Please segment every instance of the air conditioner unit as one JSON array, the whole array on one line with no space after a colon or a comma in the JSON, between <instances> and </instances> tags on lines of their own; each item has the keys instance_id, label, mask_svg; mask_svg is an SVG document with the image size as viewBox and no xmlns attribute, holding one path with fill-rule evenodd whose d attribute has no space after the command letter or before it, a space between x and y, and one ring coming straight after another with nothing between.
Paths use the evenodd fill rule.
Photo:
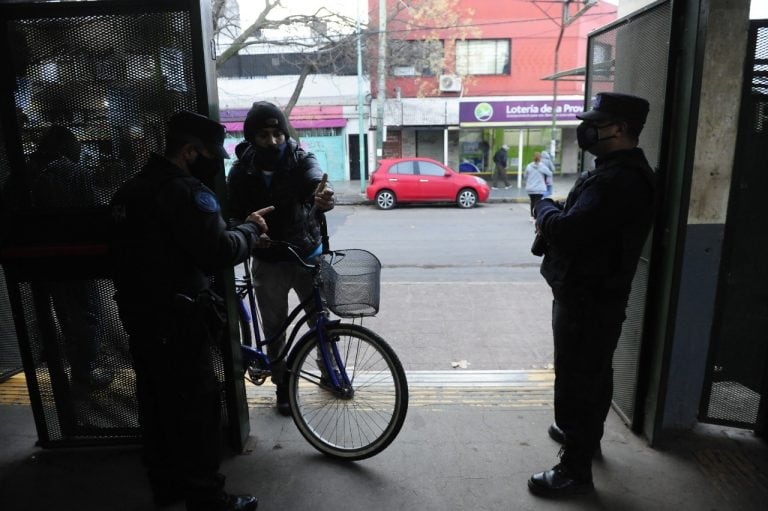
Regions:
<instances>
[{"instance_id":1,"label":"air conditioner unit","mask_svg":"<svg viewBox=\"0 0 768 511\"><path fill-rule=\"evenodd\" d=\"M439 91L461 91L462 88L461 79L459 76L453 75L441 75L439 78Z\"/></svg>"}]
</instances>

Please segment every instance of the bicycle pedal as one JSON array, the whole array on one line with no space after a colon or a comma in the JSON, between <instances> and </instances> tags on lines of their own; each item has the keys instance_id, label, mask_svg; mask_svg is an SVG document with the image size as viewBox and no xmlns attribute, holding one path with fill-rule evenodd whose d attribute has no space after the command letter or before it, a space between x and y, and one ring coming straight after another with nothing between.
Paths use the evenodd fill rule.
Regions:
<instances>
[{"instance_id":1,"label":"bicycle pedal","mask_svg":"<svg viewBox=\"0 0 768 511\"><path fill-rule=\"evenodd\" d=\"M265 382L267 378L271 376L271 371L254 368L248 368L248 372L249 380L255 385L260 386Z\"/></svg>"}]
</instances>

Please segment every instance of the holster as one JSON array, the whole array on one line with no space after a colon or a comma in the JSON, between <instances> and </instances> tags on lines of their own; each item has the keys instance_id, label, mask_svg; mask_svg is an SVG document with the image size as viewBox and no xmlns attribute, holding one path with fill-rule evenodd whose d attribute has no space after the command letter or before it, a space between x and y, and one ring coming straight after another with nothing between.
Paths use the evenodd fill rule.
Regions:
<instances>
[{"instance_id":1,"label":"holster","mask_svg":"<svg viewBox=\"0 0 768 511\"><path fill-rule=\"evenodd\" d=\"M226 306L223 298L209 289L205 289L193 297L179 293L174 296L174 310L178 320L194 327L202 329L210 343L218 343L226 328L227 320Z\"/></svg>"}]
</instances>

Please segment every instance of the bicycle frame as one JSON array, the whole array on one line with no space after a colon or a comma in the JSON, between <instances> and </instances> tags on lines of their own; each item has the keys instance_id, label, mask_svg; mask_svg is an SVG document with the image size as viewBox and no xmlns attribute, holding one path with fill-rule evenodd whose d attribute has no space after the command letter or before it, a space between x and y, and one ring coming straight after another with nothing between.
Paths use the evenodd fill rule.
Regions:
<instances>
[{"instance_id":1,"label":"bicycle frame","mask_svg":"<svg viewBox=\"0 0 768 511\"><path fill-rule=\"evenodd\" d=\"M293 308L277 333L271 337L263 339L259 330L257 308L249 264L250 260L245 261L244 291L238 292L238 296L243 295L240 305L250 318L255 338L255 346L245 344L241 345L244 367L246 371L255 364L263 374L254 383L261 384L272 371L273 364L286 358L293 346L314 335L318 337L321 356L327 377L329 389L341 397L351 397L352 387L341 355L336 344L327 342L327 327L339 324L341 320L330 320L328 312L324 305L320 290L322 284L318 264L312 265L303 262L295 252L288 248L304 267L313 272L313 292ZM274 359L270 359L263 348L276 341L282 334L287 333L289 327L298 317L298 321L289 334L283 347ZM309 330L296 340L298 332L303 324L307 324ZM299 376L318 385L325 386L322 381L313 381L301 375ZM314 307L307 313L307 308L310 304ZM243 302L247 297L247 309ZM310 320L315 316L314 323Z\"/></svg>"}]
</instances>

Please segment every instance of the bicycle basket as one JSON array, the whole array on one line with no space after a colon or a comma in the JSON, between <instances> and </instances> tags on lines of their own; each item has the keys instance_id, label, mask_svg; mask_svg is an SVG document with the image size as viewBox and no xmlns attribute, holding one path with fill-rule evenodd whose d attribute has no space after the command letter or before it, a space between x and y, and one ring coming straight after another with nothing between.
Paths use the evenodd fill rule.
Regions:
<instances>
[{"instance_id":1,"label":"bicycle basket","mask_svg":"<svg viewBox=\"0 0 768 511\"><path fill-rule=\"evenodd\" d=\"M328 308L335 314L341 317L353 317L372 316L376 314L379 308L381 263L376 256L367 251L359 249L348 249L333 251L323 255L320 262L323 285L323 294Z\"/></svg>"}]
</instances>

